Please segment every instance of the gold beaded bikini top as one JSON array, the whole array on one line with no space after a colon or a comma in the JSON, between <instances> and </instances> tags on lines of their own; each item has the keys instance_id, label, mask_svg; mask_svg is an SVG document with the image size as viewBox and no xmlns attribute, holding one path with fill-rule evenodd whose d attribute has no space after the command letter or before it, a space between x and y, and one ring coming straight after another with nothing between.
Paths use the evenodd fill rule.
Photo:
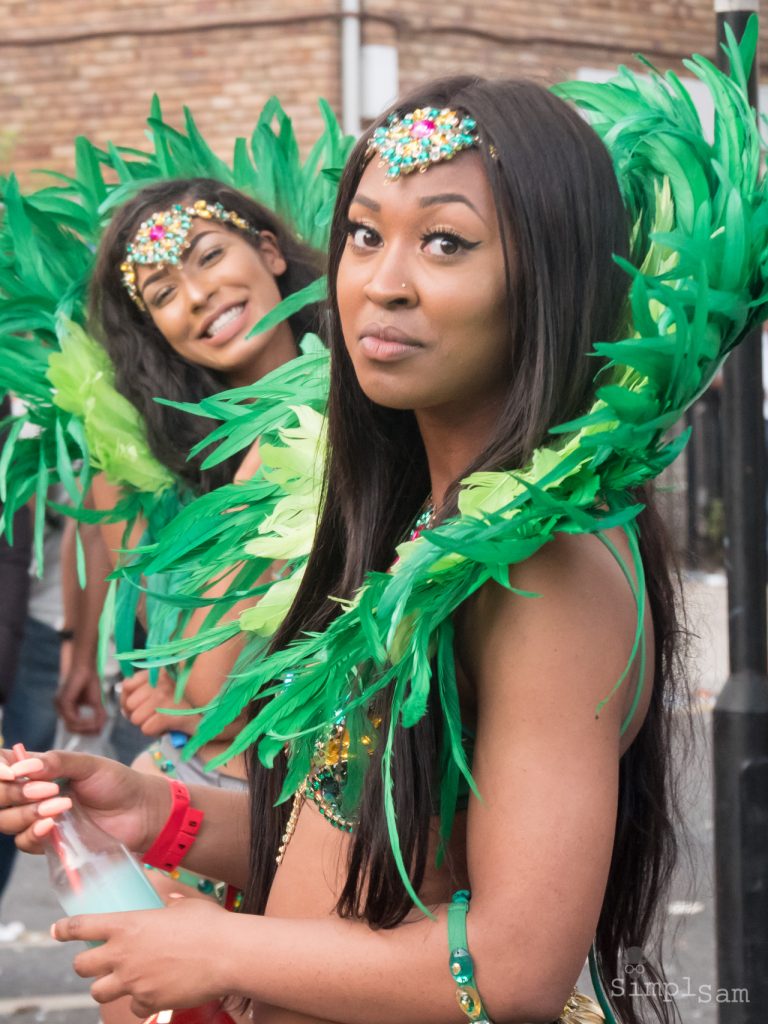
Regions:
<instances>
[{"instance_id":1,"label":"gold beaded bikini top","mask_svg":"<svg viewBox=\"0 0 768 1024\"><path fill-rule=\"evenodd\" d=\"M317 744L315 755L312 762L312 767L303 784L303 794L305 798L312 801L321 815L334 827L351 834L356 823L356 819L352 811L344 811L344 789L346 781L350 740L349 734L343 719L333 726L331 733L326 742ZM373 748L373 737L364 735L360 742L372 753ZM371 723L376 727L381 721Z\"/></svg>"},{"instance_id":2,"label":"gold beaded bikini top","mask_svg":"<svg viewBox=\"0 0 768 1024\"><path fill-rule=\"evenodd\" d=\"M350 739L343 717L332 726L330 734L325 741L317 743L310 771L296 792L291 810L276 858L277 866L281 864L287 847L294 832L300 811L305 799L313 802L322 816L334 827L346 833L352 833L357 820L351 811L345 814L343 807L344 793L347 776ZM374 742L372 736L363 736L360 743L372 753ZM375 729L381 720L374 718L372 724Z\"/></svg>"}]
</instances>

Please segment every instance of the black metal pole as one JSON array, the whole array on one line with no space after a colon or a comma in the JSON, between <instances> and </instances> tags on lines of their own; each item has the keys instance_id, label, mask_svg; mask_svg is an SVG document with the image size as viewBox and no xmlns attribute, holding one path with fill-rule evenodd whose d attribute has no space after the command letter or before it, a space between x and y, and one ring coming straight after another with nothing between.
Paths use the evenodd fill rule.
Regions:
<instances>
[{"instance_id":1,"label":"black metal pole","mask_svg":"<svg viewBox=\"0 0 768 1024\"><path fill-rule=\"evenodd\" d=\"M763 404L761 335L758 329L732 355L724 368L724 488L726 523L725 559L728 583L730 674L716 703L713 718L718 979L719 1024L765 1024L768 1019L768 674L768 645L766 635L766 449ZM727 24L740 39L749 16L758 9L758 0L715 0L718 60L723 64L722 44ZM750 100L757 106L757 59L750 78Z\"/></svg>"},{"instance_id":2,"label":"black metal pole","mask_svg":"<svg viewBox=\"0 0 768 1024\"><path fill-rule=\"evenodd\" d=\"M689 566L694 569L712 570L721 562L723 539L723 496L721 427L722 405L721 382L717 380L686 413L686 423L691 429L691 436L687 446L687 553Z\"/></svg>"}]
</instances>

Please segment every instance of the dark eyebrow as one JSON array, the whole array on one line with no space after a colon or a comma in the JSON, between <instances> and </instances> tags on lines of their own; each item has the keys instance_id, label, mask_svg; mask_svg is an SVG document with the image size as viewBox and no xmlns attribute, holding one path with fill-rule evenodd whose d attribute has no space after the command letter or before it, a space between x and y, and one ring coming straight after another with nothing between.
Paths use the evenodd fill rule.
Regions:
<instances>
[{"instance_id":1,"label":"dark eyebrow","mask_svg":"<svg viewBox=\"0 0 768 1024\"><path fill-rule=\"evenodd\" d=\"M426 207L451 203L463 203L473 210L479 216L481 216L474 204L467 197L462 194L456 193L445 193L435 195L422 197L419 202L420 207Z\"/></svg>"},{"instance_id":2,"label":"dark eyebrow","mask_svg":"<svg viewBox=\"0 0 768 1024\"><path fill-rule=\"evenodd\" d=\"M419 206L426 207L455 202L462 203L466 205L470 208L482 219L482 217L474 204L467 197L462 194L456 193L444 193L435 195L422 197L419 202ZM361 194L357 194L352 198L352 203L356 202L370 209L374 212L380 212L381 207L379 203Z\"/></svg>"},{"instance_id":3,"label":"dark eyebrow","mask_svg":"<svg viewBox=\"0 0 768 1024\"><path fill-rule=\"evenodd\" d=\"M161 278L168 273L168 265L165 264L147 278L144 282L140 289L140 293L143 295L147 287ZM199 241L211 233L211 231L204 231L199 234L192 240L188 249L184 252L183 257L185 260L191 254Z\"/></svg>"},{"instance_id":4,"label":"dark eyebrow","mask_svg":"<svg viewBox=\"0 0 768 1024\"><path fill-rule=\"evenodd\" d=\"M370 209L374 212L380 212L381 208L380 204L374 200L358 193L353 198L350 205L353 203L358 203Z\"/></svg>"},{"instance_id":5,"label":"dark eyebrow","mask_svg":"<svg viewBox=\"0 0 768 1024\"><path fill-rule=\"evenodd\" d=\"M148 286L160 279L168 273L168 265L164 265L146 279L140 289L141 293L143 294Z\"/></svg>"}]
</instances>

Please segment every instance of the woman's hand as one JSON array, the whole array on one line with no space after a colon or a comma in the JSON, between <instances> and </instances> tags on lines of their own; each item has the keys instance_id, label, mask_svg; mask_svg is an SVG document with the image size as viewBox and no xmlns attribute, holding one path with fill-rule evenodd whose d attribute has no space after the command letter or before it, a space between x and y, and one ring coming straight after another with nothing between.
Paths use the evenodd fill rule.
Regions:
<instances>
[{"instance_id":1,"label":"woman's hand","mask_svg":"<svg viewBox=\"0 0 768 1024\"><path fill-rule=\"evenodd\" d=\"M98 826L134 851L144 851L162 827L170 807L170 793L165 779L137 772L113 760L80 753L55 751L18 758L13 751L0 751L0 832L15 836L18 849L31 853L43 853L41 841L53 827L56 816L71 807L71 798L61 796L58 781L63 778L69 780L68 790L81 808Z\"/></svg>"},{"instance_id":2,"label":"woman's hand","mask_svg":"<svg viewBox=\"0 0 768 1024\"><path fill-rule=\"evenodd\" d=\"M120 700L122 713L147 736L157 736L172 730L192 734L200 720L200 715L188 716L167 715L161 712L158 708L190 709L194 706L183 698L179 701L174 700L175 684L165 671L160 672L156 685L150 683L148 670L142 670L122 682Z\"/></svg>"},{"instance_id":3,"label":"woman's hand","mask_svg":"<svg viewBox=\"0 0 768 1024\"><path fill-rule=\"evenodd\" d=\"M71 660L66 672L61 675L62 682L54 699L57 711L71 733L96 734L101 732L106 722L106 712L103 705L100 678L95 664L78 662L74 664Z\"/></svg>"},{"instance_id":4,"label":"woman's hand","mask_svg":"<svg viewBox=\"0 0 768 1024\"><path fill-rule=\"evenodd\" d=\"M97 947L79 952L72 965L80 977L97 978L91 987L91 995L97 1003L106 1003L124 996L132 997L131 1011L142 1017L164 1009L193 1007L226 996L225 965L228 929L232 916L210 900L176 897L170 906L159 910L76 916L59 920L52 926L51 935L60 941L76 940L103 943Z\"/></svg>"}]
</instances>

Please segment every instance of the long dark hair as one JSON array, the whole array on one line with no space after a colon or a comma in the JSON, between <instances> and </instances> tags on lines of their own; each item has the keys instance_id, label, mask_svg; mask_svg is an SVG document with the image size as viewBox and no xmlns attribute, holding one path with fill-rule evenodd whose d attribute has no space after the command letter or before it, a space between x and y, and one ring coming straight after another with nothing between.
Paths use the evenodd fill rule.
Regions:
<instances>
[{"instance_id":1,"label":"long dark hair","mask_svg":"<svg viewBox=\"0 0 768 1024\"><path fill-rule=\"evenodd\" d=\"M625 325L628 279L612 257L629 253L629 225L608 152L578 114L541 87L527 81L490 81L464 76L434 81L402 98L393 110L403 111L429 106L458 109L476 119L481 140L478 150L491 186L505 243L510 374L506 401L490 442L461 473L522 467L552 427L585 411L594 397L594 376L600 364L586 356L597 340L616 340ZM329 448L323 508L306 574L294 603L272 646L280 650L305 631L324 629L340 607L327 596L350 597L370 570L385 570L430 489L427 461L413 412L377 407L360 390L343 340L336 297L337 273L346 241L348 208L366 165L366 146L374 124L354 148L342 178L332 228L329 261L329 340L332 356L329 414ZM656 639L656 677L650 709L639 735L621 764L618 821L611 871L595 940L602 976L619 978L622 950L645 946L674 858L668 751L669 707L667 702L676 632L674 596L665 559L660 522L650 507L642 517L642 550ZM377 928L399 925L412 906L396 869L381 808L381 777L375 755L366 779L345 882L336 908L341 915L361 917ZM393 758L394 796L403 852L416 890L423 880L440 747L440 711L435 704L415 727L397 730ZM263 910L274 873L274 857L287 808L274 808L284 766L270 773L251 755L252 830L251 883L246 905ZM614 999L623 1021L639 1024L639 1009L630 997ZM455 513L459 480L451 486L443 516ZM660 1021L672 1012L662 1000L649 1000Z\"/></svg>"},{"instance_id":2,"label":"long dark hair","mask_svg":"<svg viewBox=\"0 0 768 1024\"><path fill-rule=\"evenodd\" d=\"M120 270L127 246L141 223L157 210L202 199L211 204L218 203L242 216L254 229L272 231L288 266L285 273L276 279L281 298L300 290L322 273L323 256L297 239L271 211L244 194L214 179L193 178L164 181L146 186L116 212L102 238L90 287L90 330L105 347L114 364L116 388L142 413L152 454L197 494L231 482L237 465L237 456L206 471L199 467L205 456L187 460L189 450L211 430L211 420L189 415L154 401L157 396L175 401L196 402L224 390L228 385L220 374L184 359L169 345L148 314L137 306L123 286ZM318 327L318 307L309 305L288 320L296 338ZM243 233L243 237L258 250L260 237Z\"/></svg>"}]
</instances>

